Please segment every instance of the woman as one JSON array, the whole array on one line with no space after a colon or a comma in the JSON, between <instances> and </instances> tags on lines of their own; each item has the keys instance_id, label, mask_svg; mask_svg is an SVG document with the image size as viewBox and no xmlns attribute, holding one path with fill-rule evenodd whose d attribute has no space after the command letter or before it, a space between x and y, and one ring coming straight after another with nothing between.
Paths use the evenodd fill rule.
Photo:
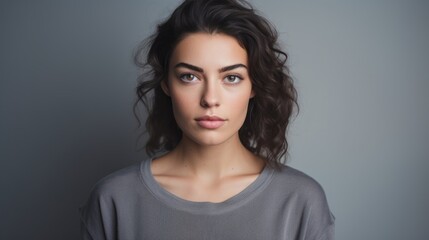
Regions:
<instances>
[{"instance_id":1,"label":"woman","mask_svg":"<svg viewBox=\"0 0 429 240\"><path fill-rule=\"evenodd\" d=\"M146 70L137 89L138 101L142 101L148 109L149 115L145 126L150 136L145 148L154 157L105 177L95 187L87 203L81 209L83 239L287 239L318 240L333 239L334 219L329 210L325 195L319 184L308 176L282 163L281 159L287 151L286 131L296 100L296 93L285 64L287 56L277 45L277 33L270 23L259 15L245 1L225 0L187 0L182 3L165 22L159 25L156 33L149 39L147 57L145 61L140 60L145 48L141 48L136 56L137 64Z\"/></svg>"}]
</instances>

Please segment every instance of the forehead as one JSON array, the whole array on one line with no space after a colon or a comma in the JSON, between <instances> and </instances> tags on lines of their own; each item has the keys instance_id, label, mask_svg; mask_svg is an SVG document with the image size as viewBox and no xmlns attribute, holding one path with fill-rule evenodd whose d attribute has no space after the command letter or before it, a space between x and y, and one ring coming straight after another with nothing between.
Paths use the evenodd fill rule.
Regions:
<instances>
[{"instance_id":1,"label":"forehead","mask_svg":"<svg viewBox=\"0 0 429 240\"><path fill-rule=\"evenodd\" d=\"M204 68L219 67L240 63L247 65L247 52L234 37L225 34L217 33L213 34L209 33L193 33L185 36L176 46L172 54L170 61L170 67L180 62L184 62L197 65Z\"/></svg>"}]
</instances>

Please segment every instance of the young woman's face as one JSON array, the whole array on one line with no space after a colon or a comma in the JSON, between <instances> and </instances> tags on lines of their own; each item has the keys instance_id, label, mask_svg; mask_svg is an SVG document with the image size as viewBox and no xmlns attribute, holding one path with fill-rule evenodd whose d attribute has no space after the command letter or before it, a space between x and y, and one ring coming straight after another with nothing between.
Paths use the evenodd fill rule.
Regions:
<instances>
[{"instance_id":1,"label":"young woman's face","mask_svg":"<svg viewBox=\"0 0 429 240\"><path fill-rule=\"evenodd\" d=\"M188 35L178 43L171 56L169 68L168 81L162 84L164 92L171 97L175 119L182 132L183 136L201 145L216 145L232 140L238 140L238 131L243 124L246 116L249 99L253 96L252 86L248 71L248 61L246 50L241 47L234 37L222 34L194 33Z\"/></svg>"}]
</instances>

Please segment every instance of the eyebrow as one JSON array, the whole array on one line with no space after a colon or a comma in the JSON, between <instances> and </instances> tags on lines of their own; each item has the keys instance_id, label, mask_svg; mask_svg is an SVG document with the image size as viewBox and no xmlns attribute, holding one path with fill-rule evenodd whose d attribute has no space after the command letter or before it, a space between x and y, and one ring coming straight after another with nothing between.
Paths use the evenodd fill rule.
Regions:
<instances>
[{"instance_id":1,"label":"eyebrow","mask_svg":"<svg viewBox=\"0 0 429 240\"><path fill-rule=\"evenodd\" d=\"M201 73L204 73L204 70L201 68L187 63L181 62L174 66L174 68L184 67ZM232 65L226 66L219 69L219 72L224 72L232 70L238 68L242 67L247 69L247 66L243 64L234 64Z\"/></svg>"}]
</instances>

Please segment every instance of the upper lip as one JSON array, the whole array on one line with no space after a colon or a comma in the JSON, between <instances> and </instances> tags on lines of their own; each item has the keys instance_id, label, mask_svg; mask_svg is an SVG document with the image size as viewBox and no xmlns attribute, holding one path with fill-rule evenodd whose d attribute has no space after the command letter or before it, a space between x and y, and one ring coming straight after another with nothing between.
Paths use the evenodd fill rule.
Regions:
<instances>
[{"instance_id":1,"label":"upper lip","mask_svg":"<svg viewBox=\"0 0 429 240\"><path fill-rule=\"evenodd\" d=\"M203 116L195 119L197 121L224 121L226 120L217 116L211 116L205 115L207 116Z\"/></svg>"}]
</instances>

